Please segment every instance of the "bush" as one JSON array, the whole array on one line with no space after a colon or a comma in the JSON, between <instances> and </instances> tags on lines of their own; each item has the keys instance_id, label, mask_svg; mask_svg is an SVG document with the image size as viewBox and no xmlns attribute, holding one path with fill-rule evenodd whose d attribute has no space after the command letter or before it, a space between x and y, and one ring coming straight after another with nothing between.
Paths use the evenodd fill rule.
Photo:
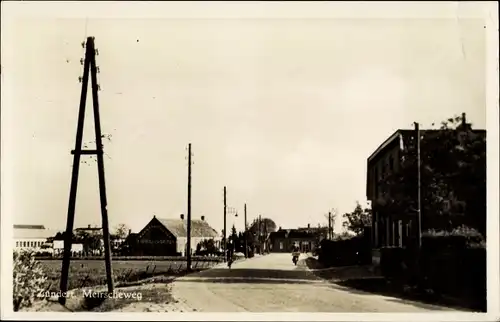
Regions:
<instances>
[{"instance_id":1,"label":"bush","mask_svg":"<svg viewBox=\"0 0 500 322\"><path fill-rule=\"evenodd\" d=\"M433 229L427 231L422 234L422 247L432 249L462 249L470 247L481 247L485 246L485 237L478 231L476 229L465 226L461 226L449 231L442 230L438 231Z\"/></svg>"},{"instance_id":2,"label":"bush","mask_svg":"<svg viewBox=\"0 0 500 322\"><path fill-rule=\"evenodd\" d=\"M420 282L423 287L431 289L436 293L449 295L467 299L470 303L471 300L480 310L485 310L486 306L486 243L484 238L477 230L463 226L450 231L427 231L422 237L422 250L419 261L420 265Z\"/></svg>"},{"instance_id":3,"label":"bush","mask_svg":"<svg viewBox=\"0 0 500 322\"><path fill-rule=\"evenodd\" d=\"M388 279L396 279L400 280L405 278L408 271L407 270L408 267L406 259L407 254L405 249L400 247L384 247L380 249L380 266L381 272L384 277Z\"/></svg>"},{"instance_id":4,"label":"bush","mask_svg":"<svg viewBox=\"0 0 500 322\"><path fill-rule=\"evenodd\" d=\"M18 311L21 307L27 307L31 306L39 293L45 289L47 279L40 262L35 259L35 253L31 251L22 251L20 252L14 251L13 258L13 301L14 311Z\"/></svg>"},{"instance_id":5,"label":"bush","mask_svg":"<svg viewBox=\"0 0 500 322\"><path fill-rule=\"evenodd\" d=\"M346 266L362 264L371 264L372 257L371 256L371 245L368 238L362 235L363 236L359 236L348 238L341 238L337 240L327 240L325 239L320 242L320 246L318 250L318 259L323 265L330 266Z\"/></svg>"}]
</instances>

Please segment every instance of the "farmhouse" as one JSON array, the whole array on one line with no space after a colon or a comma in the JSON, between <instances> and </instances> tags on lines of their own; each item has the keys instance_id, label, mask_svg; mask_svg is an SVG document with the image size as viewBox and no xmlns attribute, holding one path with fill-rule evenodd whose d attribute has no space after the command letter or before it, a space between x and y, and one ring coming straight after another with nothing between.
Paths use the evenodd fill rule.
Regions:
<instances>
[{"instance_id":1,"label":"farmhouse","mask_svg":"<svg viewBox=\"0 0 500 322\"><path fill-rule=\"evenodd\" d=\"M171 256L180 255L185 256L187 249L187 222L183 219L164 219L155 217L137 234L130 234L126 241L129 254L139 256ZM203 218L200 220L191 220L191 253L195 250L198 243L206 239L213 239L217 245L220 244L220 237L216 231Z\"/></svg>"}]
</instances>

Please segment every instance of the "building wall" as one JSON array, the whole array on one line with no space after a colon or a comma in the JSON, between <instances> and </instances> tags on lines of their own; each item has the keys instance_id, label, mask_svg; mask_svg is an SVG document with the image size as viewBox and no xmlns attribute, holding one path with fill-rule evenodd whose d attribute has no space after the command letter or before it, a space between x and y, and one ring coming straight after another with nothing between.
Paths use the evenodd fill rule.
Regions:
<instances>
[{"instance_id":1,"label":"building wall","mask_svg":"<svg viewBox=\"0 0 500 322\"><path fill-rule=\"evenodd\" d=\"M165 230L163 226L157 225L150 225L138 239L133 251L134 255L143 256L173 256L177 254L176 245L176 238L172 234Z\"/></svg>"},{"instance_id":2,"label":"building wall","mask_svg":"<svg viewBox=\"0 0 500 322\"><path fill-rule=\"evenodd\" d=\"M204 240L209 240L211 239L215 241L215 246L220 246L220 242L221 238L205 237L192 237L191 240L191 255L192 253L193 255L196 250L197 245ZM178 237L177 240L177 244L176 248L178 252L182 254L182 256L186 256L187 244L187 237Z\"/></svg>"},{"instance_id":3,"label":"building wall","mask_svg":"<svg viewBox=\"0 0 500 322\"><path fill-rule=\"evenodd\" d=\"M367 183L369 186L367 190L368 194L367 199L371 201L373 214L372 223L372 242L373 248L377 249L384 246L402 246L406 245L411 233L412 222L410 216L403 216L404 219L398 218L393 218L390 213L385 213L375 205L378 198L383 198L385 193L383 185L384 181L388 177L396 172L400 169L402 156L401 152L399 139L396 139L377 155L375 159L370 162L368 169L368 179ZM390 198L386 194L385 198Z\"/></svg>"},{"instance_id":4,"label":"building wall","mask_svg":"<svg viewBox=\"0 0 500 322\"><path fill-rule=\"evenodd\" d=\"M272 252L277 252L286 253L291 252L292 248L295 244L299 245L300 251L308 252L312 251L316 246L316 240L312 239L296 238L277 238L270 242L271 249L269 250Z\"/></svg>"},{"instance_id":5,"label":"building wall","mask_svg":"<svg viewBox=\"0 0 500 322\"><path fill-rule=\"evenodd\" d=\"M62 255L64 251L64 240L54 240L53 245L54 256L55 255ZM71 247L71 251L74 253L83 253L83 244L77 243L72 243Z\"/></svg>"},{"instance_id":6,"label":"building wall","mask_svg":"<svg viewBox=\"0 0 500 322\"><path fill-rule=\"evenodd\" d=\"M33 250L37 250L41 249L41 246L45 244L47 240L46 238L16 238L14 242L14 249L19 250L29 250L27 249Z\"/></svg>"}]
</instances>

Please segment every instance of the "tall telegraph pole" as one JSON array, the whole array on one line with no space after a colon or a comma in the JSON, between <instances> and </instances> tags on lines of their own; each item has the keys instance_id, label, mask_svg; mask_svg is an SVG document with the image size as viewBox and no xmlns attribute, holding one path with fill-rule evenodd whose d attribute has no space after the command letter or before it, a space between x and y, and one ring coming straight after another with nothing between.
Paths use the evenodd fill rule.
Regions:
<instances>
[{"instance_id":1,"label":"tall telegraph pole","mask_svg":"<svg viewBox=\"0 0 500 322\"><path fill-rule=\"evenodd\" d=\"M226 261L227 242L226 238L227 234L226 225L227 205L226 194L226 186L224 186L224 226L223 230L224 236L224 257Z\"/></svg>"},{"instance_id":2,"label":"tall telegraph pole","mask_svg":"<svg viewBox=\"0 0 500 322\"><path fill-rule=\"evenodd\" d=\"M422 221L421 214L421 159L420 142L421 144L419 125L416 121L415 124L416 137L417 153L417 204L418 226L418 244L419 250L421 247L421 239L422 234L421 227L421 219Z\"/></svg>"},{"instance_id":3,"label":"tall telegraph pole","mask_svg":"<svg viewBox=\"0 0 500 322\"><path fill-rule=\"evenodd\" d=\"M88 37L82 46L86 48L85 59L81 61L84 66L83 75L81 79L82 85L75 144L75 149L70 152L73 154L73 165L67 217L67 221L64 244L64 252L61 270L61 274L60 287L61 295L58 299L60 304L64 305L66 301L65 295L68 288L68 279L71 255L72 239L79 172L80 159L81 155L97 155L97 161L100 198L100 204L104 244L106 276L108 289L108 293L112 293L114 288L111 261L111 254L106 192L103 153L102 137L100 119L98 95L99 87L97 83L97 75L98 69L95 58L97 54L97 50L94 43L94 37ZM82 150L82 143L89 74L90 74L93 105L94 122L96 141L96 150Z\"/></svg>"},{"instance_id":4,"label":"tall telegraph pole","mask_svg":"<svg viewBox=\"0 0 500 322\"><path fill-rule=\"evenodd\" d=\"M192 166L191 157L191 143L189 143L188 148L188 194L187 217L187 271L191 270L191 164Z\"/></svg>"},{"instance_id":5,"label":"tall telegraph pole","mask_svg":"<svg viewBox=\"0 0 500 322\"><path fill-rule=\"evenodd\" d=\"M258 237L259 245L259 253L262 254L262 219L260 214L259 216L259 233Z\"/></svg>"},{"instance_id":6,"label":"tall telegraph pole","mask_svg":"<svg viewBox=\"0 0 500 322\"><path fill-rule=\"evenodd\" d=\"M245 257L248 258L248 249L247 238L248 240L247 231L247 206L245 202L244 207L244 228L245 252Z\"/></svg>"},{"instance_id":7,"label":"tall telegraph pole","mask_svg":"<svg viewBox=\"0 0 500 322\"><path fill-rule=\"evenodd\" d=\"M330 239L330 241L333 237L332 230L332 219L331 212L329 212L328 215L328 239Z\"/></svg>"}]
</instances>

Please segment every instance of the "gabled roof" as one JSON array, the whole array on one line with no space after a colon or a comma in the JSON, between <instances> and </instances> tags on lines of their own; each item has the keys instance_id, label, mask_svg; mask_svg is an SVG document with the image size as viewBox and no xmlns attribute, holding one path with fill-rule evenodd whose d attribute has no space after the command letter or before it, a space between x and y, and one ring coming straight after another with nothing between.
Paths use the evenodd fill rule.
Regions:
<instances>
[{"instance_id":1,"label":"gabled roof","mask_svg":"<svg viewBox=\"0 0 500 322\"><path fill-rule=\"evenodd\" d=\"M298 229L282 229L275 232L272 232L269 237L272 239L281 238L279 239L290 238L312 238L316 237L320 235L320 231L319 230L313 231L305 231Z\"/></svg>"},{"instance_id":2,"label":"gabled roof","mask_svg":"<svg viewBox=\"0 0 500 322\"><path fill-rule=\"evenodd\" d=\"M288 235L289 238L313 238L320 234L316 233L314 233L305 231L301 231L297 230L294 229L293 231L292 229Z\"/></svg>"},{"instance_id":3,"label":"gabled roof","mask_svg":"<svg viewBox=\"0 0 500 322\"><path fill-rule=\"evenodd\" d=\"M51 229L47 229L23 228L14 227L13 234L15 239L45 239L50 237L54 237L57 232Z\"/></svg>"},{"instance_id":4,"label":"gabled roof","mask_svg":"<svg viewBox=\"0 0 500 322\"><path fill-rule=\"evenodd\" d=\"M187 237L187 224L186 220L179 219L175 219L155 218L167 229L176 237ZM210 226L207 222L203 220L196 219L191 221L191 237L199 237L214 238L218 236L217 231Z\"/></svg>"},{"instance_id":5,"label":"gabled roof","mask_svg":"<svg viewBox=\"0 0 500 322\"><path fill-rule=\"evenodd\" d=\"M28 225L20 224L18 225L14 224L14 229L45 229L44 225Z\"/></svg>"},{"instance_id":6,"label":"gabled roof","mask_svg":"<svg viewBox=\"0 0 500 322\"><path fill-rule=\"evenodd\" d=\"M407 141L415 134L415 129L398 129L388 138L370 155L368 159L368 163L375 159L379 153L383 152L384 149L396 140L399 140L400 145L401 149ZM453 131L465 128L460 126L455 129L450 129L446 130L440 129L420 129L421 136L427 133L432 133L444 131ZM464 125L469 129L472 133L482 135L486 135L486 130L482 129L471 129L469 124Z\"/></svg>"},{"instance_id":7,"label":"gabled roof","mask_svg":"<svg viewBox=\"0 0 500 322\"><path fill-rule=\"evenodd\" d=\"M416 133L416 129L398 129L389 137L368 157L367 162L366 190L367 198L371 192L368 191L370 186L369 182L370 178L368 174L370 168L372 164L372 162L376 162L379 156L383 155L384 151L390 146L394 146L397 140L402 151L407 144L408 144ZM459 131L464 129L468 130L477 135L486 137L486 130L482 129L472 129L470 123L463 123L455 129L420 129L420 134L424 136L429 133L433 133L445 131Z\"/></svg>"}]
</instances>

